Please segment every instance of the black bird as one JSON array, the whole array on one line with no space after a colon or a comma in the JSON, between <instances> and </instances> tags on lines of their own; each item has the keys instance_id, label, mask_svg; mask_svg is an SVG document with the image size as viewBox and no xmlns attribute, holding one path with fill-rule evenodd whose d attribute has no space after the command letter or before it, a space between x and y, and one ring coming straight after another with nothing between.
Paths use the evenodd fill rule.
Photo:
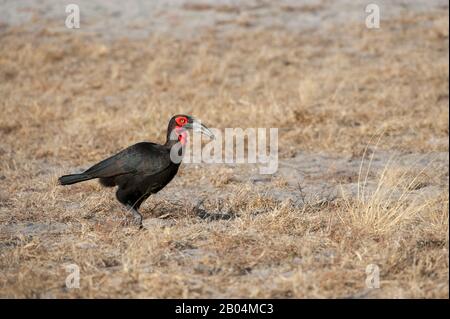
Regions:
<instances>
[{"instance_id":1,"label":"black bird","mask_svg":"<svg viewBox=\"0 0 450 319\"><path fill-rule=\"evenodd\" d=\"M116 197L118 201L124 205L132 212L136 222L142 227L142 216L139 212L139 207L150 195L158 192L170 182L177 173L187 139L187 129L191 129L195 132L200 132L213 139L214 135L207 127L189 115L175 115L169 120L166 143L162 145L149 142L142 142L135 144L96 164L82 173L78 174L65 175L59 178L59 184L67 185L98 178L101 184L108 187L118 186Z\"/></svg>"}]
</instances>

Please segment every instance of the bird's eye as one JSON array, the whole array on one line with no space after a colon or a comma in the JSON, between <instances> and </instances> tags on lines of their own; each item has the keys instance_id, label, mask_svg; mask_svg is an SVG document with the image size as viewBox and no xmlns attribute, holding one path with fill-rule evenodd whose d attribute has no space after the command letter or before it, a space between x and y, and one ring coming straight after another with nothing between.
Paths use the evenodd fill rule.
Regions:
<instances>
[{"instance_id":1,"label":"bird's eye","mask_svg":"<svg viewBox=\"0 0 450 319\"><path fill-rule=\"evenodd\" d=\"M176 124L179 126L184 126L188 122L187 118L183 117L177 117L176 120Z\"/></svg>"}]
</instances>

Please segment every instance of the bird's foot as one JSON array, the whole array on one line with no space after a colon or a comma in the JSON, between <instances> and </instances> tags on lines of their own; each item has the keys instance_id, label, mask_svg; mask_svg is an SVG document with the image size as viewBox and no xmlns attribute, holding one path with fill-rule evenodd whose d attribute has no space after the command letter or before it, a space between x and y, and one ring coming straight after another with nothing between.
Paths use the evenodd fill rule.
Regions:
<instances>
[{"instance_id":1,"label":"bird's foot","mask_svg":"<svg viewBox=\"0 0 450 319\"><path fill-rule=\"evenodd\" d=\"M133 216L133 223L138 226L139 226L139 229L141 229L143 228L143 224L142 222L143 218L142 216L137 209L133 208L132 206L128 206L128 209L132 212Z\"/></svg>"},{"instance_id":2,"label":"bird's foot","mask_svg":"<svg viewBox=\"0 0 450 319\"><path fill-rule=\"evenodd\" d=\"M143 227L142 219L143 221L143 219L141 214L139 213L135 214L133 214L133 221L135 225L139 226L139 229L142 229Z\"/></svg>"},{"instance_id":3,"label":"bird's foot","mask_svg":"<svg viewBox=\"0 0 450 319\"><path fill-rule=\"evenodd\" d=\"M134 223L140 228L138 229L143 229L142 216L139 218L134 218Z\"/></svg>"}]
</instances>

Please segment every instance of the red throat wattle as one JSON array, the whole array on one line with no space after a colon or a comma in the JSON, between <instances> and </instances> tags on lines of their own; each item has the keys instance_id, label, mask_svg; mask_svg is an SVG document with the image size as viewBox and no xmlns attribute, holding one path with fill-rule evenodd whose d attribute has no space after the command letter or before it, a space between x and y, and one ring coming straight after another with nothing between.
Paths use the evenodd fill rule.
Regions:
<instances>
[{"instance_id":1,"label":"red throat wattle","mask_svg":"<svg viewBox=\"0 0 450 319\"><path fill-rule=\"evenodd\" d=\"M186 130L185 130L181 127L180 126L176 126L175 130L178 137L178 141L184 146L187 142L187 134Z\"/></svg>"}]
</instances>

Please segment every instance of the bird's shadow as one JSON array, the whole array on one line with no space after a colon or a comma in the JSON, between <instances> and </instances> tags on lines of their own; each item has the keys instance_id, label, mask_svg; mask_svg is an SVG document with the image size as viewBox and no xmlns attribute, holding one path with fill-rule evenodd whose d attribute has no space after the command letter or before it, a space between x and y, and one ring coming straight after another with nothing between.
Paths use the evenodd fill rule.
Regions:
<instances>
[{"instance_id":1,"label":"bird's shadow","mask_svg":"<svg viewBox=\"0 0 450 319\"><path fill-rule=\"evenodd\" d=\"M205 200L201 200L192 207L192 210L195 215L201 219L209 221L228 220L234 219L237 215L237 214L233 212L230 208L224 209L222 204L220 201L220 204L215 211L210 211L205 208L203 204Z\"/></svg>"},{"instance_id":2,"label":"bird's shadow","mask_svg":"<svg viewBox=\"0 0 450 319\"><path fill-rule=\"evenodd\" d=\"M204 207L204 200L200 200L195 203L192 203L188 205L185 203L180 203L172 201L168 202L165 201L154 203L153 207L150 209L151 213L154 217L160 218L164 218L175 217L175 215L179 215L179 205L183 204L185 208L184 212L189 216L195 216L206 221L230 220L238 216L230 209L224 207L221 203L213 210ZM171 213L175 211L178 213Z\"/></svg>"}]
</instances>

